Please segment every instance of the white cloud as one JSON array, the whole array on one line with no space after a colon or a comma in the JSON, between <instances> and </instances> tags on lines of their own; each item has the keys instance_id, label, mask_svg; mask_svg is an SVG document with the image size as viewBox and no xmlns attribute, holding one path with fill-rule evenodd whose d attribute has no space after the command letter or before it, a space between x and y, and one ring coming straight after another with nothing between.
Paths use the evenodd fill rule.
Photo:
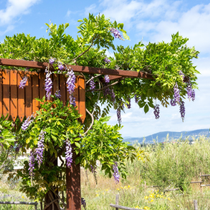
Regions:
<instances>
[{"instance_id":1,"label":"white cloud","mask_svg":"<svg viewBox=\"0 0 210 210\"><path fill-rule=\"evenodd\" d=\"M67 17L69 17L72 12L69 10L68 10L66 14Z\"/></svg>"},{"instance_id":2,"label":"white cloud","mask_svg":"<svg viewBox=\"0 0 210 210\"><path fill-rule=\"evenodd\" d=\"M23 14L28 14L29 12L29 8L39 1L40 0L8 0L7 3L6 8L0 10L0 24L1 26L9 24L11 24L14 19L15 18L22 15Z\"/></svg>"}]
</instances>

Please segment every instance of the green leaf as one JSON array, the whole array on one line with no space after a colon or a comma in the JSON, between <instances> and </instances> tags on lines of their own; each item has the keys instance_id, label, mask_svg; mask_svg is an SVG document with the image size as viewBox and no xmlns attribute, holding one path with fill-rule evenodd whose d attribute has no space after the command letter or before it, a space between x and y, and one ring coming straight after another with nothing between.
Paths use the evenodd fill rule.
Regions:
<instances>
[{"instance_id":1,"label":"green leaf","mask_svg":"<svg viewBox=\"0 0 210 210\"><path fill-rule=\"evenodd\" d=\"M130 40L130 37L124 32L123 31L123 36L126 40Z\"/></svg>"},{"instance_id":2,"label":"green leaf","mask_svg":"<svg viewBox=\"0 0 210 210\"><path fill-rule=\"evenodd\" d=\"M144 111L146 114L149 110L149 107L147 103L144 107Z\"/></svg>"}]
</instances>

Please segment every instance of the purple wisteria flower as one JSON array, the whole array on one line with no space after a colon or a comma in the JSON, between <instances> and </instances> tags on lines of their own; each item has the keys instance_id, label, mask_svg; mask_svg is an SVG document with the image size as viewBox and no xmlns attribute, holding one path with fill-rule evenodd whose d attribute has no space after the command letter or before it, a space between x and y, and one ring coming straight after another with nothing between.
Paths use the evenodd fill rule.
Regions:
<instances>
[{"instance_id":1,"label":"purple wisteria flower","mask_svg":"<svg viewBox=\"0 0 210 210\"><path fill-rule=\"evenodd\" d=\"M95 83L93 79L92 78L94 77L92 77L90 83L90 90L94 90L95 88Z\"/></svg>"},{"instance_id":2,"label":"purple wisteria flower","mask_svg":"<svg viewBox=\"0 0 210 210\"><path fill-rule=\"evenodd\" d=\"M28 78L27 76L24 76L22 80L20 82L19 88L22 88L22 90L25 86L27 82Z\"/></svg>"},{"instance_id":3,"label":"purple wisteria flower","mask_svg":"<svg viewBox=\"0 0 210 210\"><path fill-rule=\"evenodd\" d=\"M107 75L105 75L104 80L105 78L105 83L109 83L110 81L109 76Z\"/></svg>"},{"instance_id":4,"label":"purple wisteria flower","mask_svg":"<svg viewBox=\"0 0 210 210\"><path fill-rule=\"evenodd\" d=\"M84 198L81 198L81 202L82 206L86 209L86 202Z\"/></svg>"},{"instance_id":5,"label":"purple wisteria flower","mask_svg":"<svg viewBox=\"0 0 210 210\"><path fill-rule=\"evenodd\" d=\"M119 108L117 108L117 115L118 123L121 124L121 109Z\"/></svg>"},{"instance_id":6,"label":"purple wisteria flower","mask_svg":"<svg viewBox=\"0 0 210 210\"><path fill-rule=\"evenodd\" d=\"M61 64L59 64L58 67L59 70L61 71L65 69L65 67Z\"/></svg>"},{"instance_id":7,"label":"purple wisteria flower","mask_svg":"<svg viewBox=\"0 0 210 210\"><path fill-rule=\"evenodd\" d=\"M71 144L69 140L70 139L66 139L66 150L65 154L66 162L67 167L70 168L73 161L73 156Z\"/></svg>"},{"instance_id":8,"label":"purple wisteria flower","mask_svg":"<svg viewBox=\"0 0 210 210\"><path fill-rule=\"evenodd\" d=\"M190 100L192 96L192 86L190 82L187 84L187 89L186 87L188 97L189 99Z\"/></svg>"},{"instance_id":9,"label":"purple wisteria flower","mask_svg":"<svg viewBox=\"0 0 210 210\"><path fill-rule=\"evenodd\" d=\"M173 97L173 100L172 98L170 102L171 106L176 106L176 101Z\"/></svg>"},{"instance_id":10,"label":"purple wisteria flower","mask_svg":"<svg viewBox=\"0 0 210 210\"><path fill-rule=\"evenodd\" d=\"M21 127L21 129L25 131L33 121L33 115L32 115L26 119L23 123Z\"/></svg>"},{"instance_id":11,"label":"purple wisteria flower","mask_svg":"<svg viewBox=\"0 0 210 210\"><path fill-rule=\"evenodd\" d=\"M118 169L118 165L116 161L113 166L113 171L114 171L113 175L116 182L117 183L119 183L119 179L120 177Z\"/></svg>"},{"instance_id":12,"label":"purple wisteria flower","mask_svg":"<svg viewBox=\"0 0 210 210\"><path fill-rule=\"evenodd\" d=\"M61 97L60 90L57 90L55 94L56 97L60 99Z\"/></svg>"},{"instance_id":13,"label":"purple wisteria flower","mask_svg":"<svg viewBox=\"0 0 210 210\"><path fill-rule=\"evenodd\" d=\"M45 88L47 100L51 100L50 99L52 92L51 93L52 89L52 82L51 77L50 77L52 73L46 68L45 72L46 72L45 84Z\"/></svg>"},{"instance_id":14,"label":"purple wisteria flower","mask_svg":"<svg viewBox=\"0 0 210 210\"><path fill-rule=\"evenodd\" d=\"M113 102L115 102L115 94L113 88L111 91L111 97Z\"/></svg>"},{"instance_id":15,"label":"purple wisteria flower","mask_svg":"<svg viewBox=\"0 0 210 210\"><path fill-rule=\"evenodd\" d=\"M28 168L29 172L29 174L32 178L34 174L33 169L34 171L35 161L35 160L33 151L30 152L29 163L29 170Z\"/></svg>"},{"instance_id":16,"label":"purple wisteria flower","mask_svg":"<svg viewBox=\"0 0 210 210\"><path fill-rule=\"evenodd\" d=\"M41 163L42 165L43 159L44 143L45 136L46 132L42 130L39 135L39 138L38 145L35 151L36 157L36 159L38 163L39 167L40 167Z\"/></svg>"},{"instance_id":17,"label":"purple wisteria flower","mask_svg":"<svg viewBox=\"0 0 210 210\"><path fill-rule=\"evenodd\" d=\"M76 106L75 100L75 96L74 98L73 94L75 86L76 77L73 71L73 70L69 71L67 73L68 78L66 84L67 82L67 90L69 94L69 98L70 102L71 105Z\"/></svg>"},{"instance_id":18,"label":"purple wisteria flower","mask_svg":"<svg viewBox=\"0 0 210 210\"><path fill-rule=\"evenodd\" d=\"M157 103L154 108L154 111L155 119L157 119L161 116L159 115L160 113L159 105Z\"/></svg>"},{"instance_id":19,"label":"purple wisteria flower","mask_svg":"<svg viewBox=\"0 0 210 210\"><path fill-rule=\"evenodd\" d=\"M110 32L113 33L113 34L115 38L119 38L119 39L123 40L122 36L121 36L119 31L118 30L114 28L110 28Z\"/></svg>"},{"instance_id":20,"label":"purple wisteria flower","mask_svg":"<svg viewBox=\"0 0 210 210\"><path fill-rule=\"evenodd\" d=\"M195 99L195 90L192 90L191 97L193 102Z\"/></svg>"},{"instance_id":21,"label":"purple wisteria flower","mask_svg":"<svg viewBox=\"0 0 210 210\"><path fill-rule=\"evenodd\" d=\"M184 101L181 101L180 104L180 112L183 123L184 122L185 112L185 108Z\"/></svg>"},{"instance_id":22,"label":"purple wisteria flower","mask_svg":"<svg viewBox=\"0 0 210 210\"><path fill-rule=\"evenodd\" d=\"M49 58L49 63L52 65L55 61L54 57L53 59L52 57L50 60Z\"/></svg>"},{"instance_id":23,"label":"purple wisteria flower","mask_svg":"<svg viewBox=\"0 0 210 210\"><path fill-rule=\"evenodd\" d=\"M177 82L174 87L174 98L177 103L180 103L180 91L178 87Z\"/></svg>"},{"instance_id":24,"label":"purple wisteria flower","mask_svg":"<svg viewBox=\"0 0 210 210\"><path fill-rule=\"evenodd\" d=\"M106 57L104 60L105 63L110 63L111 61Z\"/></svg>"},{"instance_id":25,"label":"purple wisteria flower","mask_svg":"<svg viewBox=\"0 0 210 210\"><path fill-rule=\"evenodd\" d=\"M111 91L109 87L108 87L104 89L103 92L105 97L110 94L111 94Z\"/></svg>"}]
</instances>

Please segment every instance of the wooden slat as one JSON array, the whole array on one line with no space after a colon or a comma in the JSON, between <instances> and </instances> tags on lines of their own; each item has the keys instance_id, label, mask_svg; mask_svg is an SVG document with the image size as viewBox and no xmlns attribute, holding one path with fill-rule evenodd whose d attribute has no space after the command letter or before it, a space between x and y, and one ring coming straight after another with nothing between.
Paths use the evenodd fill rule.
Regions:
<instances>
[{"instance_id":1,"label":"wooden slat","mask_svg":"<svg viewBox=\"0 0 210 210\"><path fill-rule=\"evenodd\" d=\"M74 92L73 96L75 97L76 106L78 111L80 111L79 108L79 94L78 90L79 92L78 84L78 80L79 80L77 76L76 78Z\"/></svg>"},{"instance_id":2,"label":"wooden slat","mask_svg":"<svg viewBox=\"0 0 210 210\"><path fill-rule=\"evenodd\" d=\"M53 85L53 86L52 90L53 88L52 92L53 96L55 94L58 89L59 91L59 75L57 75L53 74L53 81L52 79Z\"/></svg>"},{"instance_id":3,"label":"wooden slat","mask_svg":"<svg viewBox=\"0 0 210 210\"><path fill-rule=\"evenodd\" d=\"M36 98L39 98L39 84L38 77L38 73L33 73L32 80L32 99L33 97L32 104L32 113L35 114L37 110L38 111L39 109L39 101L36 100Z\"/></svg>"},{"instance_id":4,"label":"wooden slat","mask_svg":"<svg viewBox=\"0 0 210 210\"><path fill-rule=\"evenodd\" d=\"M0 70L0 118L2 116L3 110L2 111L3 107L3 73L1 69Z\"/></svg>"},{"instance_id":5,"label":"wooden slat","mask_svg":"<svg viewBox=\"0 0 210 210\"><path fill-rule=\"evenodd\" d=\"M154 79L153 77L155 77L153 75L146 72L139 72L127 70L121 70L109 69L99 68L84 66L79 66L67 65L67 67L71 69L72 68L74 72L79 72L91 74L113 75L120 76L121 76L133 78L137 78ZM1 58L0 61L0 65L9 66L30 67L29 68L45 69L48 65L48 63L44 62L46 63L31 61L19 60L7 59ZM50 70L53 70L53 67L51 66Z\"/></svg>"},{"instance_id":6,"label":"wooden slat","mask_svg":"<svg viewBox=\"0 0 210 210\"><path fill-rule=\"evenodd\" d=\"M24 119L25 113L25 105L24 92L25 90L21 88L18 87L18 114L20 120L22 121ZM18 71L18 85L19 87L20 82L22 79L22 78L24 75L22 72Z\"/></svg>"},{"instance_id":7,"label":"wooden slat","mask_svg":"<svg viewBox=\"0 0 210 210\"><path fill-rule=\"evenodd\" d=\"M27 72L28 73L27 77L28 76L27 82L25 88L25 111L26 117L27 117L31 116L32 112L32 83L31 85L32 81L32 75Z\"/></svg>"},{"instance_id":8,"label":"wooden slat","mask_svg":"<svg viewBox=\"0 0 210 210\"><path fill-rule=\"evenodd\" d=\"M67 96L66 91L66 87L65 89L66 85L65 83L66 79L64 75L60 75L60 86L61 98L61 102L62 100L64 104L66 104Z\"/></svg>"},{"instance_id":9,"label":"wooden slat","mask_svg":"<svg viewBox=\"0 0 210 210\"><path fill-rule=\"evenodd\" d=\"M79 84L79 112L82 116L80 118L82 122L83 124L84 122L86 117L86 113L85 100L85 81L83 77L79 77L78 86Z\"/></svg>"},{"instance_id":10,"label":"wooden slat","mask_svg":"<svg viewBox=\"0 0 210 210\"><path fill-rule=\"evenodd\" d=\"M18 111L17 106L18 108L17 97L18 97L17 92L18 85L17 80L17 71L15 70L11 71L10 72L10 84L11 88L10 86L11 96L10 102L11 116L13 121L15 121L17 117L18 113Z\"/></svg>"},{"instance_id":11,"label":"wooden slat","mask_svg":"<svg viewBox=\"0 0 210 210\"><path fill-rule=\"evenodd\" d=\"M11 71L5 70L4 69L3 76L3 115L6 116L7 114L10 115L10 87L9 89L10 81L10 74L9 72Z\"/></svg>"},{"instance_id":12,"label":"wooden slat","mask_svg":"<svg viewBox=\"0 0 210 210\"><path fill-rule=\"evenodd\" d=\"M44 72L40 72L39 75L39 89L40 99L42 99L45 95L45 73Z\"/></svg>"},{"instance_id":13,"label":"wooden slat","mask_svg":"<svg viewBox=\"0 0 210 210\"><path fill-rule=\"evenodd\" d=\"M129 210L144 210L142 209L132 208L118 205L116 204L110 204L111 207L120 209Z\"/></svg>"}]
</instances>

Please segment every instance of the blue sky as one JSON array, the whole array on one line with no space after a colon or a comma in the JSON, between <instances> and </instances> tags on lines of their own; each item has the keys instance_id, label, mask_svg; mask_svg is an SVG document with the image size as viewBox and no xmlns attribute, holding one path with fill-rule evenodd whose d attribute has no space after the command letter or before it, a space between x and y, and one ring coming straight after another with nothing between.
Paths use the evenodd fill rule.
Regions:
<instances>
[{"instance_id":1,"label":"blue sky","mask_svg":"<svg viewBox=\"0 0 210 210\"><path fill-rule=\"evenodd\" d=\"M130 37L130 41L124 41L117 40L114 44L120 44L125 46L134 44L142 40L145 44L149 42L159 42L163 41L168 42L171 40L171 35L179 31L181 36L189 38L188 46L195 46L196 50L200 51L199 58L192 61L201 73L198 77L198 82L199 90L196 90L196 99L193 103L186 100L186 110L185 121L182 122L179 111L179 107L170 107L166 108L160 107L160 119L156 120L151 109L146 115L132 100L132 108L126 111L122 115L122 123L124 126L121 132L123 136L141 137L162 131L185 131L206 128L210 128L210 43L209 39L210 35L210 5L209 0L189 0L181 1L159 0L146 1L142 0L85 0L76 1L64 0L60 1L50 0L0 0L0 42L3 42L5 36L11 36L18 33L23 33L30 34L37 37L47 37L46 28L45 23L53 23L60 24L69 22L71 26L65 31L75 38L77 35L77 20L88 16L89 12L97 15L98 13L103 14L112 20L116 20L125 24L125 29ZM117 124L115 109L110 112L111 117L110 124ZM108 53L112 56L112 51Z\"/></svg>"}]
</instances>

